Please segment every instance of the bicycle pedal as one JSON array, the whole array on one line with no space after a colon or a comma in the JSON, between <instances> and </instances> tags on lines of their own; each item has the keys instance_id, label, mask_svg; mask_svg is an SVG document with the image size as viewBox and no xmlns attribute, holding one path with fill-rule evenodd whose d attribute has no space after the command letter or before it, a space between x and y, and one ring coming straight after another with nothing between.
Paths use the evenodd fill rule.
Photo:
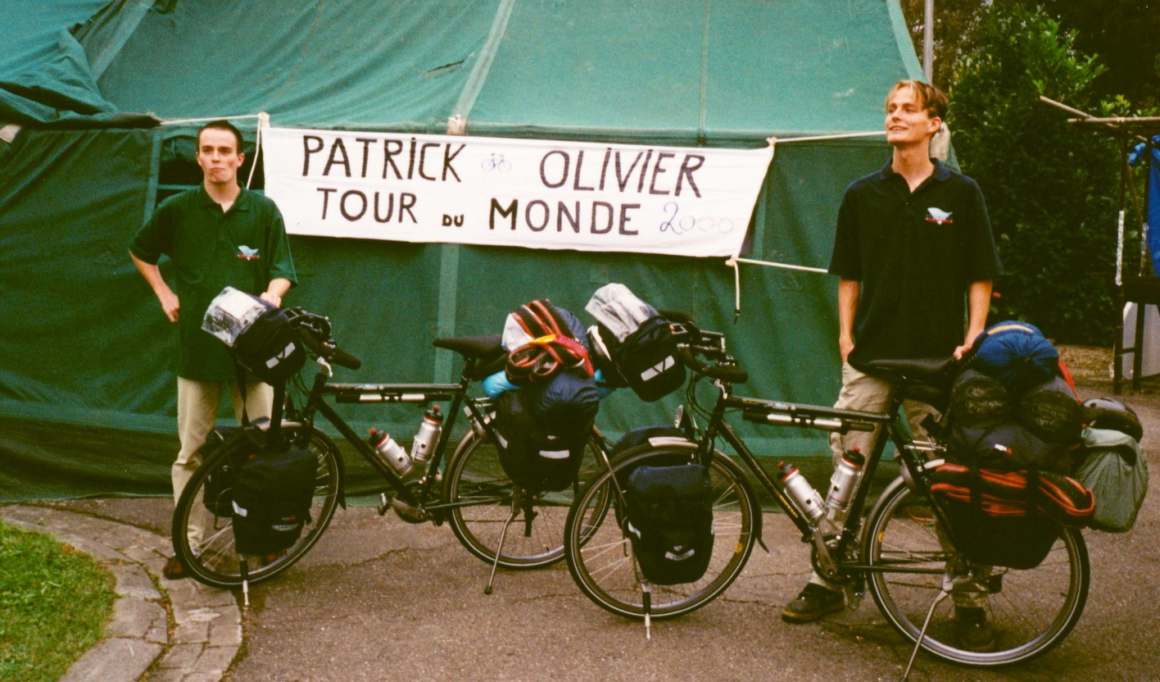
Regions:
<instances>
[{"instance_id":1,"label":"bicycle pedal","mask_svg":"<svg viewBox=\"0 0 1160 682\"><path fill-rule=\"evenodd\" d=\"M427 521L428 517L425 511L419 508L413 506L397 498L390 501L390 506L395 512L397 516L407 523L417 524Z\"/></svg>"},{"instance_id":2,"label":"bicycle pedal","mask_svg":"<svg viewBox=\"0 0 1160 682\"><path fill-rule=\"evenodd\" d=\"M377 507L377 511L380 516L384 516L391 507L391 498L388 497L386 493L380 493L380 503Z\"/></svg>"}]
</instances>

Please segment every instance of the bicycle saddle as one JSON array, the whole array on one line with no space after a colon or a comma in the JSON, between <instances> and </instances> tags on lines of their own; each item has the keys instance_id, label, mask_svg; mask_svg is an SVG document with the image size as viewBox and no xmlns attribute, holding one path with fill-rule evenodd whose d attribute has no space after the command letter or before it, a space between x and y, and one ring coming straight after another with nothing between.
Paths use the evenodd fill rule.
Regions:
<instances>
[{"instance_id":1,"label":"bicycle saddle","mask_svg":"<svg viewBox=\"0 0 1160 682\"><path fill-rule=\"evenodd\" d=\"M479 358L490 358L503 352L500 333L483 336L444 338L438 338L433 341L433 346L450 350L461 355L466 359Z\"/></svg>"},{"instance_id":2,"label":"bicycle saddle","mask_svg":"<svg viewBox=\"0 0 1160 682\"><path fill-rule=\"evenodd\" d=\"M901 379L909 383L914 382L941 384L949 377L949 370L956 361L952 356L944 358L894 359L873 360L865 363L851 364L854 368L865 373L885 379Z\"/></svg>"}]
</instances>

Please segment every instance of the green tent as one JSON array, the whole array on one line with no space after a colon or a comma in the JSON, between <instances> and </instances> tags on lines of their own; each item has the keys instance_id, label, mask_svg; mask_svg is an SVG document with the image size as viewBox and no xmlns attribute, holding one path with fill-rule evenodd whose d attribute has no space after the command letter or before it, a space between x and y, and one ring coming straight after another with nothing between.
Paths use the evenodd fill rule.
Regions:
<instances>
[{"instance_id":1,"label":"green tent","mask_svg":"<svg viewBox=\"0 0 1160 682\"><path fill-rule=\"evenodd\" d=\"M203 3L186 0L69 0L7 11L0 37L9 48L0 59L0 378L0 500L107 493L156 494L169 490L168 469L176 450L173 377L164 370L174 338L151 293L127 258L127 242L160 199L201 181L193 156L197 118L235 117L252 142L257 112L268 112L275 126L446 134L452 117L466 121L466 135L751 148L782 139L879 131L884 93L895 80L921 74L896 0L669 1L453 0L281 0L277 2ZM433 337L495 333L512 307L542 296L579 314L594 289L620 281L654 306L687 311L704 327L727 332L731 348L752 376L746 394L803 402L831 403L838 389L835 282L825 275L746 265L740 271L741 316L734 321L734 271L716 259L296 237L291 242L302 283L286 301L330 316L341 344L364 358L363 370L341 374L345 381L448 381L457 371L456 357L430 347ZM747 258L819 267L828 263L838 202L847 183L883 164L889 152L880 138L852 138L778 145L749 229ZM667 420L681 395L647 405L625 390L610 396L598 422L609 433ZM810 456L827 452L822 433L766 429L751 432L764 454ZM407 434L419 424L419 411L353 409L346 414L358 425L377 424Z\"/></svg>"}]
</instances>

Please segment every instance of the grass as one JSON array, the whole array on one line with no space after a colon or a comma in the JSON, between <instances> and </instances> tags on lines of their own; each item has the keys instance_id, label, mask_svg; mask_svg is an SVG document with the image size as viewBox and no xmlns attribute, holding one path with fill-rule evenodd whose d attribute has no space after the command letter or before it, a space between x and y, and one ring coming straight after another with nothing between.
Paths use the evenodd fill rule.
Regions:
<instances>
[{"instance_id":1,"label":"grass","mask_svg":"<svg viewBox=\"0 0 1160 682\"><path fill-rule=\"evenodd\" d=\"M0 682L55 682L68 670L69 666L101 637L103 626L111 615L115 597L113 575L95 563L91 557L50 537L0 524Z\"/></svg>"}]
</instances>

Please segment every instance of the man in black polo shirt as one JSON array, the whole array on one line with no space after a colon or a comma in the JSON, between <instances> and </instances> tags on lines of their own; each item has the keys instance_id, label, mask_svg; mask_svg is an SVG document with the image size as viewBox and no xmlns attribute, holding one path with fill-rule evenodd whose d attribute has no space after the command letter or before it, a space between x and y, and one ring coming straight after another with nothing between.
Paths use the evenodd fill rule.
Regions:
<instances>
[{"instance_id":1,"label":"man in black polo shirt","mask_svg":"<svg viewBox=\"0 0 1160 682\"><path fill-rule=\"evenodd\" d=\"M903 80L894 85L886 100L886 135L894 154L883 169L857 180L847 188L840 210L829 273L839 276L839 348L843 362L843 385L836 408L881 412L889 399L889 385L850 366L871 360L961 356L985 328L993 279L1001 270L983 197L976 182L929 158L930 140L941 128L948 100L937 88L918 81ZM815 574L805 589L782 612L787 622L808 622L843 608L845 599L838 587ZM983 650L993 646L993 636L985 622L979 597L955 594L965 645ZM877 434L851 433L831 436L835 467L848 449L869 452ZM935 408L909 400L904 406L913 432L922 435L921 423Z\"/></svg>"}]
</instances>

